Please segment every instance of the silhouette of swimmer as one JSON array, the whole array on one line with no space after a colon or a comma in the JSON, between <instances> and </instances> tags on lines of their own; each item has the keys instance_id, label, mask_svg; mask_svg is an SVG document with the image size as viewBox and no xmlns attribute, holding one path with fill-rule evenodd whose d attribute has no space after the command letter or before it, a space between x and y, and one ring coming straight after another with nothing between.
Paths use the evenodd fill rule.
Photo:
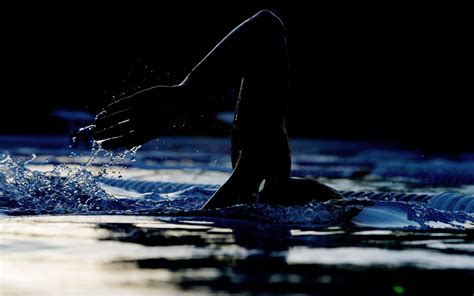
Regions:
<instances>
[{"instance_id":1,"label":"silhouette of swimmer","mask_svg":"<svg viewBox=\"0 0 474 296\"><path fill-rule=\"evenodd\" d=\"M240 82L240 86L232 129L232 147L231 155L233 171L229 178L207 202L203 208L219 208L244 203L267 202L285 205L304 204L313 200L322 201L342 198L337 191L315 180L290 177L291 156L287 132L288 66L285 29L281 20L274 13L264 9L242 23L227 35L190 73L181 84L170 86L156 86L117 101L106 107L104 112L96 118L94 137L106 149L137 146L159 136L166 127L150 128L157 116L168 121L168 126L205 112L211 113L215 110L204 110L210 106L195 98L209 99L209 93L224 91L228 87ZM156 100L160 100L158 109L153 107Z\"/></svg>"}]
</instances>

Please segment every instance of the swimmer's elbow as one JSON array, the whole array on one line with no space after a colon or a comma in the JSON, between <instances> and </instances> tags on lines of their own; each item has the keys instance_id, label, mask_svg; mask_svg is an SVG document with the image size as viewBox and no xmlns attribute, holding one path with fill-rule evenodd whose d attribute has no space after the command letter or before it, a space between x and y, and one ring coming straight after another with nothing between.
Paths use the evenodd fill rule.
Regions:
<instances>
[{"instance_id":1,"label":"swimmer's elbow","mask_svg":"<svg viewBox=\"0 0 474 296\"><path fill-rule=\"evenodd\" d=\"M285 29L284 25L282 21L276 14L269 10L261 10L253 16L254 19L272 27L276 27L277 28L283 30Z\"/></svg>"}]
</instances>

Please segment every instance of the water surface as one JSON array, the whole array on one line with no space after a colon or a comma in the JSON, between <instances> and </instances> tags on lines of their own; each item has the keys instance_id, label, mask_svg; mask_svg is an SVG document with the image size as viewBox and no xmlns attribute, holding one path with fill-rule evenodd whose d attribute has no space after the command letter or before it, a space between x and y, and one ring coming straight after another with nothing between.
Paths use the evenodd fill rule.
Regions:
<instances>
[{"instance_id":1,"label":"water surface","mask_svg":"<svg viewBox=\"0 0 474 296\"><path fill-rule=\"evenodd\" d=\"M63 138L36 139L21 137L1 137L0 143L4 152L0 160L0 251L0 274L2 295L81 295L230 294L300 294L337 295L356 292L368 295L405 295L438 294L445 291L453 295L472 295L474 274L474 218L471 211L471 199L474 193L474 156L469 154L449 155L426 155L418 151L368 143L298 140L293 141L293 175L315 177L352 196L344 201L317 203L296 207L285 207L265 204L236 206L225 209L204 211L199 209L230 173L229 146L227 139L169 138L150 143L134 155L107 155L103 152L92 153L86 148L70 148ZM404 202L400 196L408 196Z\"/></svg>"}]
</instances>

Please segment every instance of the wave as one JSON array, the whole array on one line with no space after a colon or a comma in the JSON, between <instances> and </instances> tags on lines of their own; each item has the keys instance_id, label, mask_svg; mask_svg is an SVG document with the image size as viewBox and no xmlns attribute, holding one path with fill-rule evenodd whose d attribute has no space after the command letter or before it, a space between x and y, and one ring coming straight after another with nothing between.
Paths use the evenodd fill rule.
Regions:
<instances>
[{"instance_id":1,"label":"wave","mask_svg":"<svg viewBox=\"0 0 474 296\"><path fill-rule=\"evenodd\" d=\"M94 152L89 161L77 167L71 167L64 163L55 165L48 171L36 171L28 168L28 163L33 160L15 160L9 155L1 155L0 160L0 212L5 215L172 215L217 217L258 221L267 223L290 224L308 227L348 226L381 228L438 229L464 229L473 228L474 217L464 211L445 211L433 208L429 203L419 202L421 198L405 201L395 200L392 195L356 194L352 192L343 192L347 199L339 201L313 202L303 206L287 207L271 204L238 205L223 209L213 210L201 210L202 206L216 190L218 186L181 183L146 182L115 178L111 179L107 174L107 168L112 162L123 159L125 155L111 156L111 162L101 165L97 173L91 172L91 163L97 152Z\"/></svg>"}]
</instances>

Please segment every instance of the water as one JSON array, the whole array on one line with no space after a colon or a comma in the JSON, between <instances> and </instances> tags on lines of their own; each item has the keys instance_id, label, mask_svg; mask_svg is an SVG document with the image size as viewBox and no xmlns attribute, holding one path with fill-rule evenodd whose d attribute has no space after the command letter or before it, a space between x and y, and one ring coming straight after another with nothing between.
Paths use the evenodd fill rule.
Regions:
<instances>
[{"instance_id":1,"label":"water","mask_svg":"<svg viewBox=\"0 0 474 296\"><path fill-rule=\"evenodd\" d=\"M0 138L4 151L0 159L1 262L0 271L2 295L101 295L106 294L121 295L241 293L259 294L280 293L335 295L357 291L371 295L411 295L448 290L457 295L471 295L474 272L474 218L469 208L473 193L474 156L469 154L425 156L418 152L389 146L321 141L293 141L293 174L314 176L344 192L392 192L379 199L369 199L367 194L345 200L288 207L264 204L236 206L220 210L200 210L203 204L229 175L229 145L226 139L168 138L150 143L137 153L113 155L86 149L69 149L62 138L44 139L33 146L28 138ZM411 193L435 198L422 202L397 200L397 193ZM457 203L458 212L442 210L451 207L437 201L453 197L453 204Z\"/></svg>"}]
</instances>

